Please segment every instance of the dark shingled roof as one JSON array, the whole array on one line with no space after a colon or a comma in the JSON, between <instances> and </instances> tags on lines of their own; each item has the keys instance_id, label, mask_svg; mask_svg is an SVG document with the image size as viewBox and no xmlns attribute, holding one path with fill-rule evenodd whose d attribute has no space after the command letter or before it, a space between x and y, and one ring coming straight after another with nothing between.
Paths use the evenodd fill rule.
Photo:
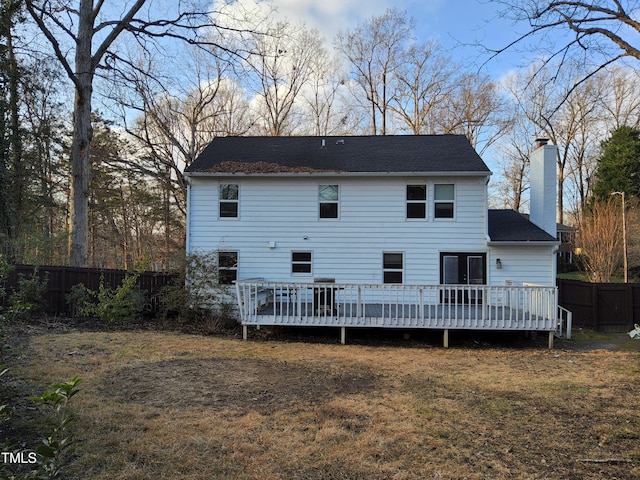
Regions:
<instances>
[{"instance_id":1,"label":"dark shingled roof","mask_svg":"<svg viewBox=\"0 0 640 480\"><path fill-rule=\"evenodd\" d=\"M222 137L214 139L188 168L186 172L236 173L261 174L286 173L355 172L368 173L435 172L444 173L469 172L487 175L491 172L464 135L430 135L408 136L355 136L333 137Z\"/></svg>"},{"instance_id":2,"label":"dark shingled roof","mask_svg":"<svg viewBox=\"0 0 640 480\"><path fill-rule=\"evenodd\" d=\"M488 210L488 224L489 236L492 242L555 242L558 240L531 222L521 214L513 210Z\"/></svg>"}]
</instances>

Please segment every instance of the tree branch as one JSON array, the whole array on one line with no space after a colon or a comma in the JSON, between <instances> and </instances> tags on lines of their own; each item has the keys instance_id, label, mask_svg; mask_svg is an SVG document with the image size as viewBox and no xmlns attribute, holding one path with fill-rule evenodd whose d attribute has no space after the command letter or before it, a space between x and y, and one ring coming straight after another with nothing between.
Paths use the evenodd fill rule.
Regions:
<instances>
[{"instance_id":1,"label":"tree branch","mask_svg":"<svg viewBox=\"0 0 640 480\"><path fill-rule=\"evenodd\" d=\"M25 5L29 13L52 46L56 57L61 64L67 75L74 84L76 88L79 88L79 82L74 72L60 48L60 44L59 43L51 31L46 25L43 19L44 14L44 10L36 10L36 8L31 0L25 1Z\"/></svg>"}]
</instances>

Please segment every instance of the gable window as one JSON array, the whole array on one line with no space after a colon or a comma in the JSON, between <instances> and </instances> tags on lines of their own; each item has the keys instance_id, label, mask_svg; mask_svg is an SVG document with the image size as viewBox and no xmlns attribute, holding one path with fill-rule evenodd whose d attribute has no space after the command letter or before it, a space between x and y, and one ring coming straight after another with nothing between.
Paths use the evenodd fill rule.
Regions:
<instances>
[{"instance_id":1,"label":"gable window","mask_svg":"<svg viewBox=\"0 0 640 480\"><path fill-rule=\"evenodd\" d=\"M403 283L403 253L383 253L383 283Z\"/></svg>"},{"instance_id":2,"label":"gable window","mask_svg":"<svg viewBox=\"0 0 640 480\"><path fill-rule=\"evenodd\" d=\"M422 219L426 218L426 206L427 194L426 185L407 185L406 190L406 199L407 203L406 214L407 219Z\"/></svg>"},{"instance_id":3,"label":"gable window","mask_svg":"<svg viewBox=\"0 0 640 480\"><path fill-rule=\"evenodd\" d=\"M320 218L338 218L339 189L338 185L319 185L319 214Z\"/></svg>"},{"instance_id":4,"label":"gable window","mask_svg":"<svg viewBox=\"0 0 640 480\"><path fill-rule=\"evenodd\" d=\"M220 184L219 207L220 217L233 218L238 217L238 210L239 188L238 184Z\"/></svg>"},{"instance_id":5,"label":"gable window","mask_svg":"<svg viewBox=\"0 0 640 480\"><path fill-rule=\"evenodd\" d=\"M218 254L218 284L231 284L237 280L238 260L238 252L220 251Z\"/></svg>"},{"instance_id":6,"label":"gable window","mask_svg":"<svg viewBox=\"0 0 640 480\"><path fill-rule=\"evenodd\" d=\"M312 252L292 252L292 260L291 264L292 266L291 270L293 274L312 274Z\"/></svg>"},{"instance_id":7,"label":"gable window","mask_svg":"<svg viewBox=\"0 0 640 480\"><path fill-rule=\"evenodd\" d=\"M453 184L436 184L434 190L434 218L454 218L455 206L455 189Z\"/></svg>"}]
</instances>

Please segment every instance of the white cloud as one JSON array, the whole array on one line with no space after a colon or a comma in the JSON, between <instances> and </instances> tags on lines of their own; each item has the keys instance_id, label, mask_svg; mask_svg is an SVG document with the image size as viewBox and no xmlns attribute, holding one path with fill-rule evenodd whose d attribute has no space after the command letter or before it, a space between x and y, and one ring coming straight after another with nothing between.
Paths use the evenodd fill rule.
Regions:
<instances>
[{"instance_id":1,"label":"white cloud","mask_svg":"<svg viewBox=\"0 0 640 480\"><path fill-rule=\"evenodd\" d=\"M269 4L275 8L274 18L286 18L293 23L302 22L308 27L317 29L330 43L339 31L355 27L359 23L370 17L383 14L389 8L394 7L400 10L407 10L411 14L411 0L394 1L390 0L378 0L366 4L361 0L273 0L269 1L263 0L237 0L230 2L226 0L215 0L214 5L219 9L223 8L228 12L259 12L265 14L269 9ZM441 0L436 0L439 5Z\"/></svg>"}]
</instances>

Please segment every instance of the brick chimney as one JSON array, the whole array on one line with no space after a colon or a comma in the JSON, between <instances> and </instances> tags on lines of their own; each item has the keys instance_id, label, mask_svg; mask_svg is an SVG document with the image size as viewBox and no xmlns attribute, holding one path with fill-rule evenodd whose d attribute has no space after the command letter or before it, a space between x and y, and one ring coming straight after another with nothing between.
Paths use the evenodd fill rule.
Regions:
<instances>
[{"instance_id":1,"label":"brick chimney","mask_svg":"<svg viewBox=\"0 0 640 480\"><path fill-rule=\"evenodd\" d=\"M555 238L557 234L556 229L557 207L557 181L556 164L557 146L548 144L548 139L543 137L536 138L536 147L530 156L530 221L548 233Z\"/></svg>"}]
</instances>

